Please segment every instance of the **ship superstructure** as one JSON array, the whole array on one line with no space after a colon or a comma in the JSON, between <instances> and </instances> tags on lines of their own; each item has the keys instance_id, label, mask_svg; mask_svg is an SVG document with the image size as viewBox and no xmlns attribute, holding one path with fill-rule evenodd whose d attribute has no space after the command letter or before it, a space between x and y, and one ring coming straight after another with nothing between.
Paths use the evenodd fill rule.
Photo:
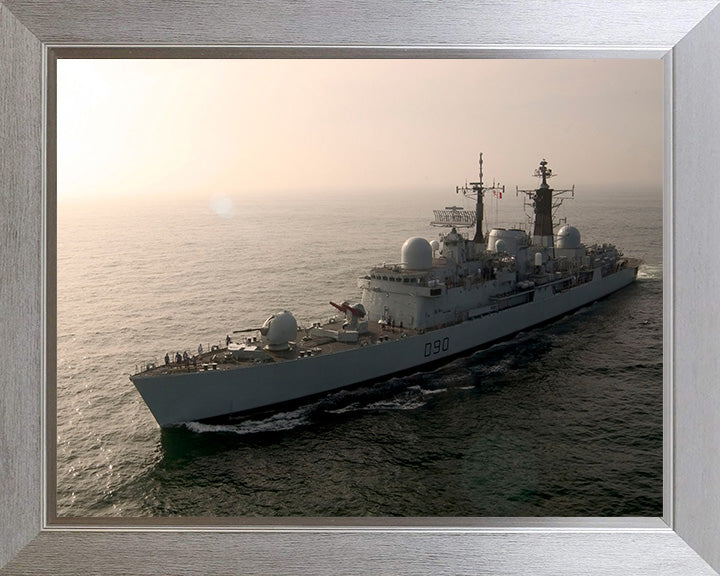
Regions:
<instances>
[{"instance_id":1,"label":"ship superstructure","mask_svg":"<svg viewBox=\"0 0 720 576\"><path fill-rule=\"evenodd\" d=\"M480 155L480 181L456 189L477 200L476 218L466 218L457 206L436 212L432 225L451 227L450 231L440 235L440 240L431 242L419 237L408 239L402 247L400 262L373 268L371 273L358 281L363 293L362 303L369 316L389 323L424 331L465 321L496 311L534 300L536 288L550 284L555 292L588 280L600 261L604 265L602 275L612 271L612 267L626 265L628 261L612 246L595 247L589 252L580 241L580 232L574 227L566 225L559 229L556 240L553 230L553 210L560 205L565 194L574 193L574 189L554 191L546 183L552 173L544 159L535 174L542 179L538 190L517 190L527 195L534 210L534 230L532 236L520 229L492 228L486 238L482 231L483 197L487 191L504 191L504 187L484 187L482 181L482 155ZM476 227L473 240L465 239L456 229L471 222Z\"/></svg>"},{"instance_id":2,"label":"ship superstructure","mask_svg":"<svg viewBox=\"0 0 720 576\"><path fill-rule=\"evenodd\" d=\"M475 200L475 211L453 206L435 212L432 225L450 229L431 242L421 237L410 238L401 246L399 263L378 265L357 281L363 296L358 304L330 302L345 318L300 328L291 312L284 311L270 317L261 328L238 331L242 336L220 348L180 361L148 366L130 378L161 426L258 409L385 377L470 350L567 313L634 282L640 261L624 257L614 245L584 246L578 228L565 224L554 234L553 212L574 189L554 190L547 185L552 172L543 158L534 174L542 180L536 190L521 190L535 214L532 235L519 228L494 228L483 234L484 194L503 194L502 185L484 186L481 153L478 181L456 187L456 192ZM457 229L474 229L473 239L465 238Z\"/></svg>"}]
</instances>

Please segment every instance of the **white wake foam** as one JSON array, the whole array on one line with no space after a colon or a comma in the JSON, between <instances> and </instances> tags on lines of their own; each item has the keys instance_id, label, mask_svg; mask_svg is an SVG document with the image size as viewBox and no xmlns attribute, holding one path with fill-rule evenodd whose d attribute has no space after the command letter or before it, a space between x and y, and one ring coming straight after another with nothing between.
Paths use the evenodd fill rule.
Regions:
<instances>
[{"instance_id":1,"label":"white wake foam","mask_svg":"<svg viewBox=\"0 0 720 576\"><path fill-rule=\"evenodd\" d=\"M247 420L234 424L210 424L198 422L189 422L183 423L185 427L195 433L231 433L243 435L267 432L279 432L293 429L308 423L311 407L307 406L303 406L297 410L275 414L267 418L259 420Z\"/></svg>"}]
</instances>

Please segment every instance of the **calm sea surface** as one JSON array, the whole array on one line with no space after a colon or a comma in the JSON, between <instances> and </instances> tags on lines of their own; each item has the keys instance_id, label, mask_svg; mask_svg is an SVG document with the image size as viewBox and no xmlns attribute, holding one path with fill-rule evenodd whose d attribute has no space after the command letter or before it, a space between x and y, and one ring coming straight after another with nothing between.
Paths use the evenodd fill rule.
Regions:
<instances>
[{"instance_id":1,"label":"calm sea surface","mask_svg":"<svg viewBox=\"0 0 720 576\"><path fill-rule=\"evenodd\" d=\"M569 222L580 229L585 243L614 242L627 254L644 259L637 284L570 316L453 361L437 369L337 393L270 416L161 430L127 377L138 367L174 352L220 344L231 330L255 326L276 311L291 310L301 323L323 320L335 312L327 302L360 299L355 279L377 263L398 261L401 244L410 236L436 237L438 230L430 228L431 209L458 202L456 195L437 194L434 199L359 194L330 196L250 199L144 200L60 204L58 212L58 364L57 496L59 516L660 516L662 512L662 208L660 195L628 191L578 196L563 207ZM485 206L491 225L523 222L522 204L513 196Z\"/></svg>"}]
</instances>

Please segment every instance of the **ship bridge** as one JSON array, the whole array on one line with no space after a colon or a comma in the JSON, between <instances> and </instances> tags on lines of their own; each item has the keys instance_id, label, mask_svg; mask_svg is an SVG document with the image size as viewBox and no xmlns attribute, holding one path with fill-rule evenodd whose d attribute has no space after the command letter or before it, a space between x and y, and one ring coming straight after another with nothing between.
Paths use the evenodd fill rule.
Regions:
<instances>
[{"instance_id":1,"label":"ship bridge","mask_svg":"<svg viewBox=\"0 0 720 576\"><path fill-rule=\"evenodd\" d=\"M385 265L372 268L370 274L365 276L366 279L394 282L419 286L427 286L429 276L427 271L408 270L404 269L397 265Z\"/></svg>"}]
</instances>

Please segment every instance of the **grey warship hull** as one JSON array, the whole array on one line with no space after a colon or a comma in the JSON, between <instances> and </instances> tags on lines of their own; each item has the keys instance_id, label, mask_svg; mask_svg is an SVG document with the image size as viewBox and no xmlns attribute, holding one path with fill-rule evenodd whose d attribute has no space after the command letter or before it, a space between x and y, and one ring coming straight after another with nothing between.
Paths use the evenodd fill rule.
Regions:
<instances>
[{"instance_id":1,"label":"grey warship hull","mask_svg":"<svg viewBox=\"0 0 720 576\"><path fill-rule=\"evenodd\" d=\"M130 378L160 426L164 427L236 413L248 412L321 394L390 376L444 360L570 313L629 285L636 279L639 261L628 259L609 273L598 268L581 283L569 282L567 277L561 281L551 281L524 289L516 289L504 299L495 299L493 304L476 310L474 316L459 322L427 330L399 329L385 332L379 337L352 344L344 344L337 350L304 356L296 354L279 362L222 365L214 370L163 371L158 369L141 372Z\"/></svg>"}]
</instances>

